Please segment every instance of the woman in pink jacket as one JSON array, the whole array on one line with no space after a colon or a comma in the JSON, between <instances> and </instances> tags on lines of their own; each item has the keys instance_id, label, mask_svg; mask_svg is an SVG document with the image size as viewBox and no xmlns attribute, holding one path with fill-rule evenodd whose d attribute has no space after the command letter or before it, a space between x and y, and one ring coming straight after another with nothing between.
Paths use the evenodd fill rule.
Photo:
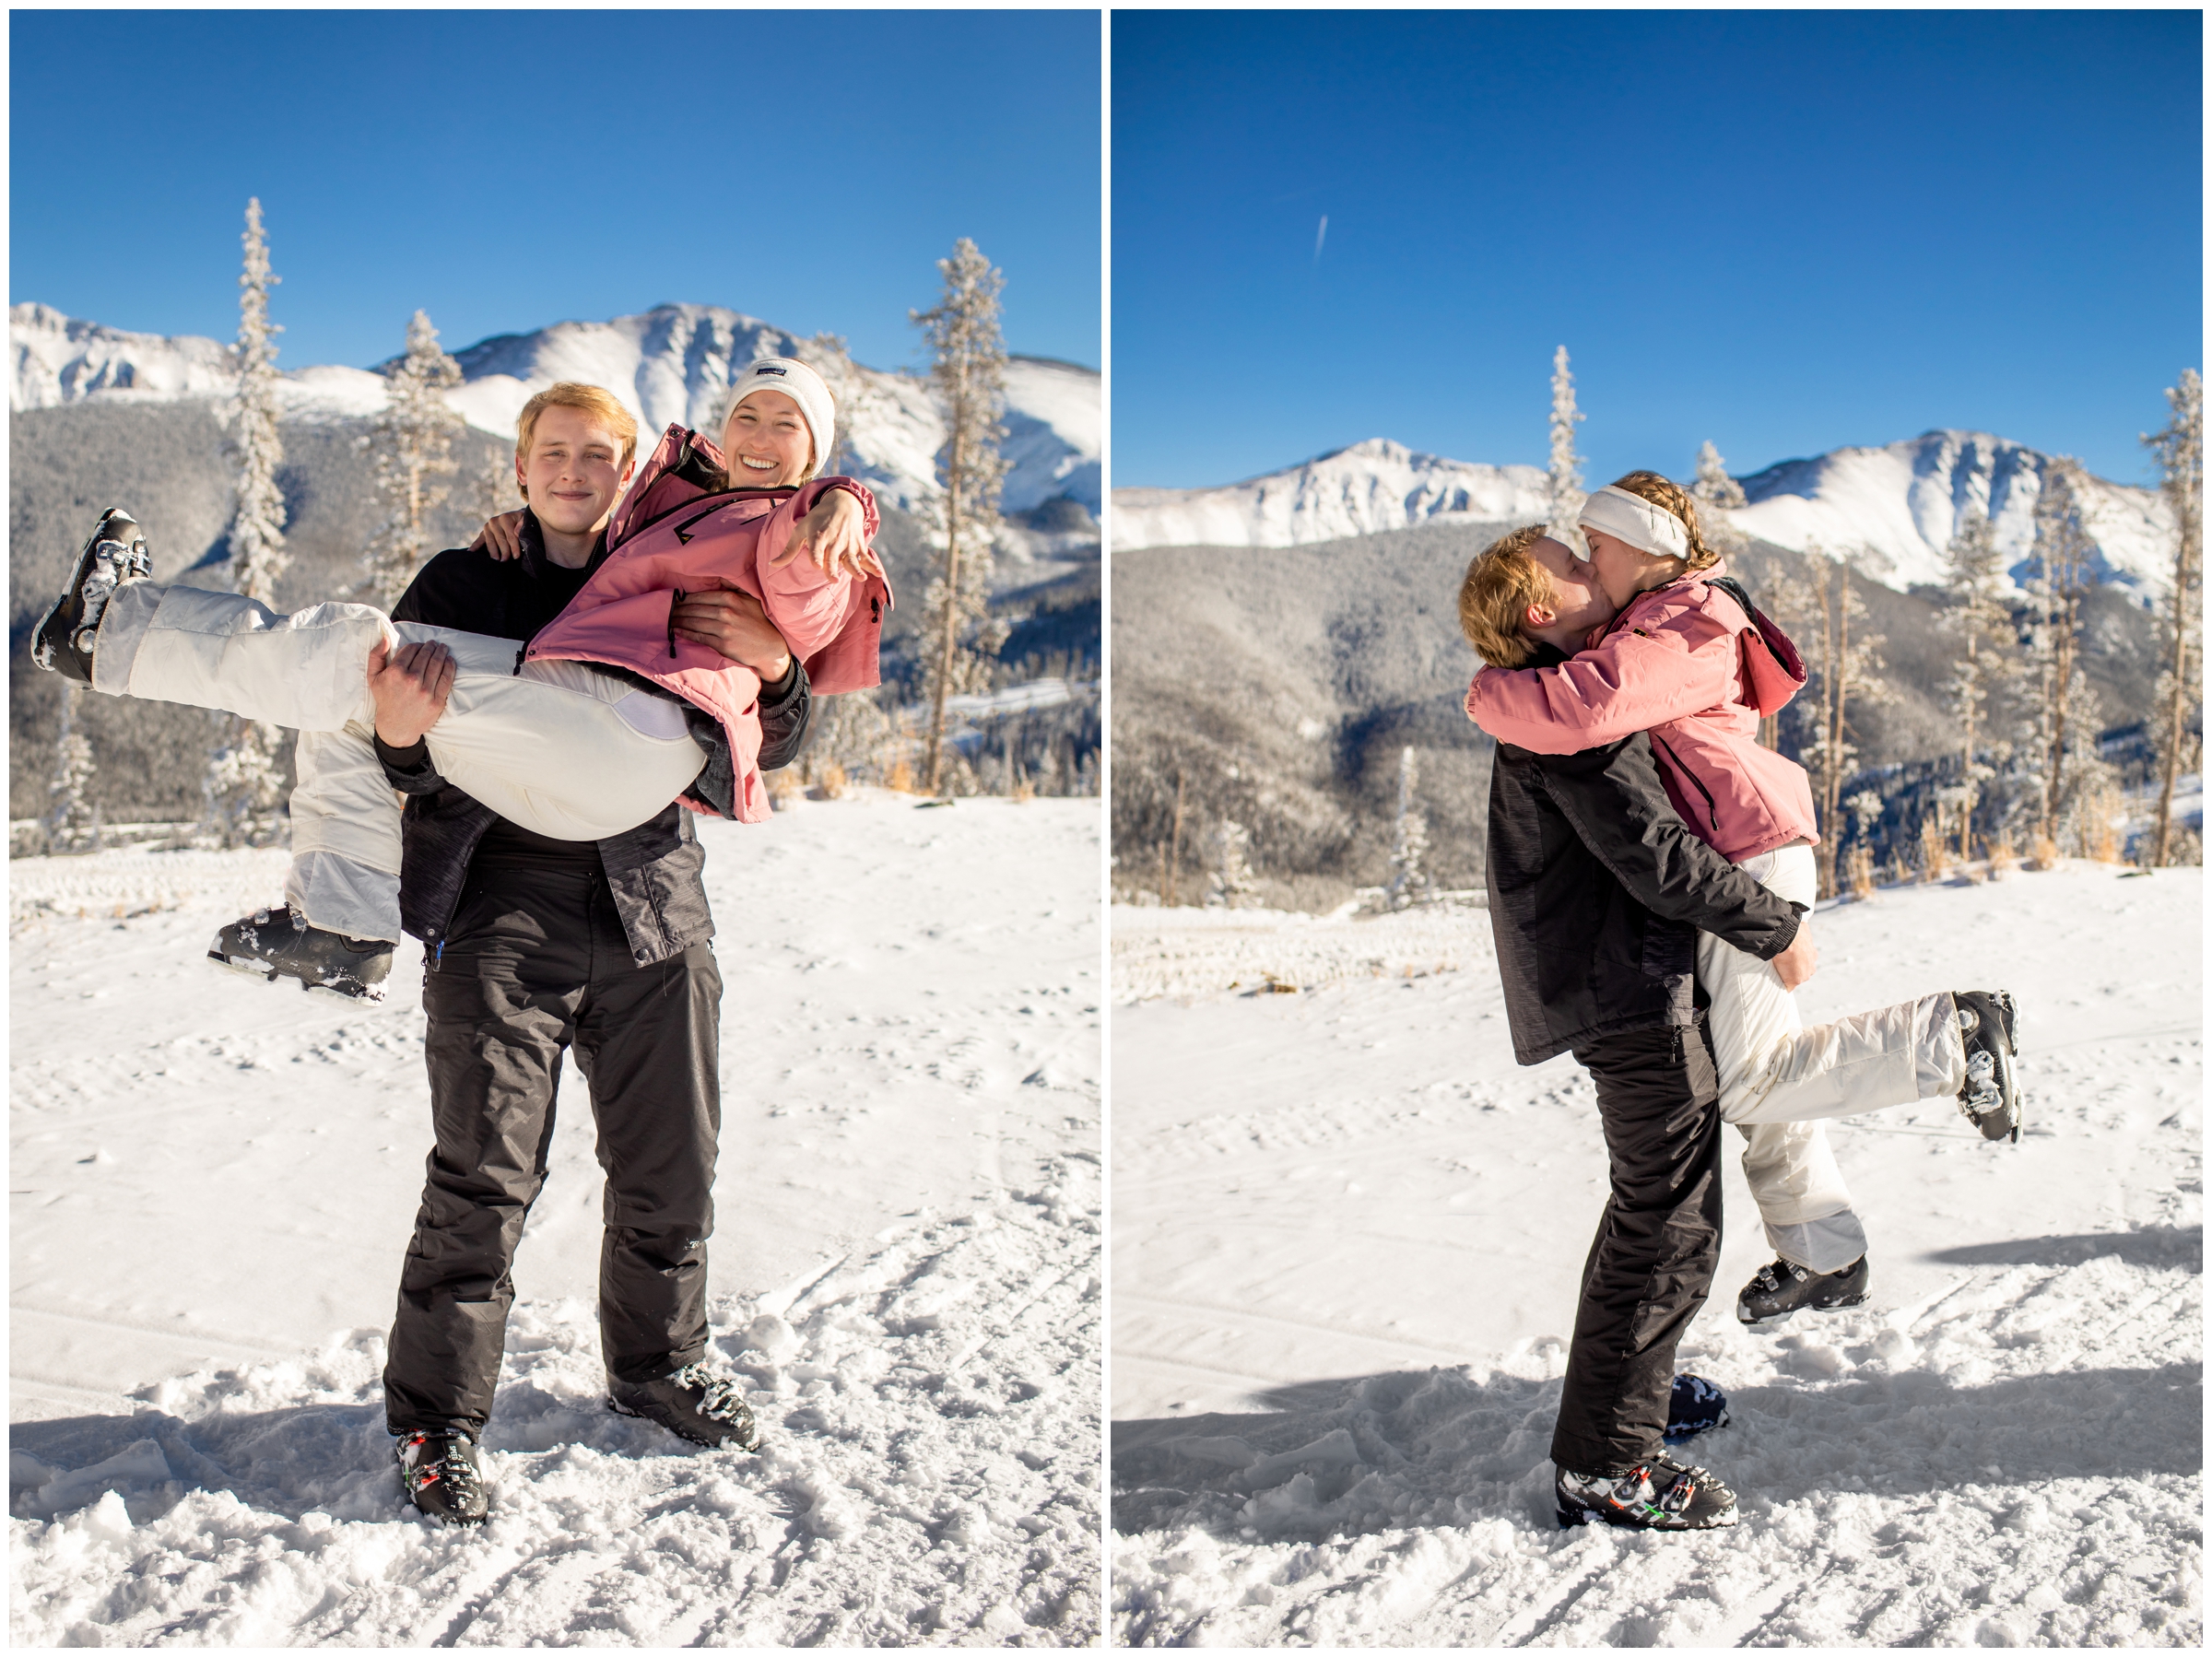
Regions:
<instances>
[{"instance_id":1,"label":"woman in pink jacket","mask_svg":"<svg viewBox=\"0 0 2212 1657\"><path fill-rule=\"evenodd\" d=\"M262 975L374 998L399 934L400 810L373 748L370 676L390 660L433 655L443 711L424 736L439 773L510 820L556 840L603 840L648 820L676 798L693 809L754 823L770 815L760 773L759 674L723 649L736 608L763 614L824 695L875 686L881 622L891 594L868 544L878 524L873 497L856 480L818 476L834 446L834 402L818 374L794 358L753 362L734 382L723 448L672 425L606 523L606 555L559 617L519 652L512 640L392 620L370 605L326 604L283 617L241 596L154 584L135 522L111 511L81 554L69 590L39 625L38 660L104 692L215 708L300 731L286 914L251 916L222 930L211 956ZM623 428L627 475L636 426L599 387L560 385L532 401L595 411L610 442Z\"/></svg>"},{"instance_id":2,"label":"woman in pink jacket","mask_svg":"<svg viewBox=\"0 0 2212 1657\"><path fill-rule=\"evenodd\" d=\"M1578 521L1591 553L1585 563L1561 543L1519 533L1498 543L1470 570L1461 608L1487 661L1466 695L1467 715L1493 738L1535 753L1574 753L1648 732L1671 802L1690 829L1780 896L1808 911L1815 902L1817 820L1804 769L1756 742L1759 720L1783 707L1805 682L1794 647L1748 604L1701 537L1692 500L1667 478L1640 470L1590 496ZM1700 933L1697 973L1707 993L1721 1115L1746 1134L1745 1172L1778 1257L1739 1296L1738 1317L1748 1324L1780 1320L1799 1309L1858 1305L1869 1293L1865 1235L1825 1137L1822 1120L1952 1094L1986 1138L2018 1137L2018 1107L2009 1065L2015 1019L2009 996L1990 992L1940 993L1807 1030L1772 966ZM1602 617L1566 661L1535 668L1519 665L1577 605Z\"/></svg>"}]
</instances>

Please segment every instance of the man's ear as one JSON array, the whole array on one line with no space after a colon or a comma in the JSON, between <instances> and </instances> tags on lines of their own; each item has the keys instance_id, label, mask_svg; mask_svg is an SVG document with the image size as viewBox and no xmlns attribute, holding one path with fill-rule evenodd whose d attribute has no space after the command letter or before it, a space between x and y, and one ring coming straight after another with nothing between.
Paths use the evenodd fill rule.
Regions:
<instances>
[{"instance_id":1,"label":"man's ear","mask_svg":"<svg viewBox=\"0 0 2212 1657\"><path fill-rule=\"evenodd\" d=\"M1533 631L1552 626L1558 621L1556 612L1548 606L1541 605L1529 605L1524 613L1524 625Z\"/></svg>"},{"instance_id":2,"label":"man's ear","mask_svg":"<svg viewBox=\"0 0 2212 1657\"><path fill-rule=\"evenodd\" d=\"M524 502L528 499L525 470L522 457L518 454L515 459L514 465L515 483L518 492Z\"/></svg>"}]
</instances>

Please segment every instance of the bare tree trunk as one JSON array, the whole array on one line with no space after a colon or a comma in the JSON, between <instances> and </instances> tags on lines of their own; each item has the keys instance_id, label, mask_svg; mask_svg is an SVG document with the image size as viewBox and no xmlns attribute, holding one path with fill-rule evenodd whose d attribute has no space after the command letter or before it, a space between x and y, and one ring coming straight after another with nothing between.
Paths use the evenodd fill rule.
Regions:
<instances>
[{"instance_id":1,"label":"bare tree trunk","mask_svg":"<svg viewBox=\"0 0 2212 1657\"><path fill-rule=\"evenodd\" d=\"M925 791L934 796L939 793L946 698L958 644L960 520L958 486L963 457L962 433L955 432L953 441L953 464L949 470L945 509L947 538L945 577L947 591L943 635L940 641L938 671L935 677L927 753Z\"/></svg>"},{"instance_id":2,"label":"bare tree trunk","mask_svg":"<svg viewBox=\"0 0 2212 1657\"><path fill-rule=\"evenodd\" d=\"M2178 559L2173 606L2173 637L2170 665L2173 692L2167 717L2167 735L2151 867L2167 867L2170 852L2171 803L2176 784L2187 703L2186 686L2187 572Z\"/></svg>"},{"instance_id":3,"label":"bare tree trunk","mask_svg":"<svg viewBox=\"0 0 2212 1657\"><path fill-rule=\"evenodd\" d=\"M1962 783L1964 791L1959 827L1959 853L1962 863L1971 860L1971 825L1974 804L1973 765L1975 712L1974 693L1979 687L1978 679L1971 678L1977 668L1976 634L1971 626L1967 637L1967 663L1970 678L1964 703L1964 734Z\"/></svg>"},{"instance_id":4,"label":"bare tree trunk","mask_svg":"<svg viewBox=\"0 0 2212 1657\"><path fill-rule=\"evenodd\" d=\"M1162 887L1162 906L1171 904L1179 873L1180 839L1182 828L1184 806L1184 772L1179 768L1177 774L1177 786Z\"/></svg>"},{"instance_id":5,"label":"bare tree trunk","mask_svg":"<svg viewBox=\"0 0 2212 1657\"><path fill-rule=\"evenodd\" d=\"M1849 673L1848 606L1850 598L1848 566L1839 560L1836 569L1836 639L1828 763L1825 769L1819 893L1823 896L1835 895L1838 837L1835 828L1841 784L1843 731Z\"/></svg>"}]
</instances>

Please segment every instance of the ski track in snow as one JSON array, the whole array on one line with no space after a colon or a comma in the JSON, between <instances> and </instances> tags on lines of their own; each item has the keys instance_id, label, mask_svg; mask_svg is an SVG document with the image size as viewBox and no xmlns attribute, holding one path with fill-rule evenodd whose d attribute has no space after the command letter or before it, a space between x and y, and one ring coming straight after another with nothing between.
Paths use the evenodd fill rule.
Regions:
<instances>
[{"instance_id":1,"label":"ski track in snow","mask_svg":"<svg viewBox=\"0 0 2212 1657\"><path fill-rule=\"evenodd\" d=\"M564 1080L551 1173L517 1260L518 1294L484 1457L494 1517L477 1532L441 1531L402 1506L381 1404L383 1334L427 1140L416 947L403 954L380 1008L260 986L197 961L215 925L275 890L281 854L118 852L12 865L11 1638L22 1644L1085 1644L1100 1633L1097 803L965 801L948 811L870 793L786 812L763 828L702 824L725 983L723 1130L712 1355L741 1374L768 1440L759 1456L700 1449L606 1408L594 1314L598 1184L582 1084ZM835 871L807 900L752 876Z\"/></svg>"},{"instance_id":2,"label":"ski track in snow","mask_svg":"<svg viewBox=\"0 0 2212 1657\"><path fill-rule=\"evenodd\" d=\"M1830 1127L1871 1235L1875 1296L1866 1306L1748 1333L1732 1318L1734 1293L1769 1254L1728 1145L1728 1234L1712 1295L1682 1345L1680 1365L1724 1386L1733 1419L1677 1453L1715 1470L1739 1495L1739 1527L1687 1537L1555 1526L1547 1455L1579 1269L1605 1192L1603 1154L1589 1085L1569 1058L1521 1071L1507 1046L1485 914L1430 911L1371 920L1116 910L1112 1613L1117 1640L1136 1645L2201 1645L2202 1557L2201 873L2120 880L2117 870L2076 864L1994 883L1889 890L1818 916L1822 970L1803 993L1811 1021L1935 987L2008 986L2022 1005L2023 1143L1988 1147L1940 1100Z\"/></svg>"}]
</instances>

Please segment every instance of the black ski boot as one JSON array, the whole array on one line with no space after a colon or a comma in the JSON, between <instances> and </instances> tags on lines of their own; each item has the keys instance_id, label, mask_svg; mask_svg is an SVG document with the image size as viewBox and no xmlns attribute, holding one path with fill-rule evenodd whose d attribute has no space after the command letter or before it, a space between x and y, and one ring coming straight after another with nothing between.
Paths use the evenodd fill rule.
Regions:
<instances>
[{"instance_id":1,"label":"black ski boot","mask_svg":"<svg viewBox=\"0 0 2212 1657\"><path fill-rule=\"evenodd\" d=\"M1870 1267L1864 1254L1858 1260L1830 1274L1816 1274L1804 1265L1780 1259L1759 1270L1738 1296L1737 1313L1740 1322L1754 1326L1783 1321L1799 1310L1828 1310L1862 1305L1869 1297Z\"/></svg>"},{"instance_id":2,"label":"black ski boot","mask_svg":"<svg viewBox=\"0 0 2212 1657\"><path fill-rule=\"evenodd\" d=\"M1686 1372L1675 1377L1670 1393L1669 1417L1662 1440L1669 1447L1708 1431L1728 1424L1725 1393L1709 1380Z\"/></svg>"},{"instance_id":3,"label":"black ski boot","mask_svg":"<svg viewBox=\"0 0 2212 1657\"><path fill-rule=\"evenodd\" d=\"M438 1433L418 1432L401 1436L395 1451L402 1482L407 1497L427 1519L449 1526L481 1524L487 1518L489 1501L482 1485L476 1440L466 1432Z\"/></svg>"},{"instance_id":4,"label":"black ski boot","mask_svg":"<svg viewBox=\"0 0 2212 1657\"><path fill-rule=\"evenodd\" d=\"M1561 1528L1600 1522L1624 1527L1657 1531L1685 1531L1732 1526L1737 1522L1735 1496L1719 1479L1702 1468L1681 1464L1664 1452L1620 1475L1583 1475L1559 1469L1555 1483L1557 1518Z\"/></svg>"},{"instance_id":5,"label":"black ski boot","mask_svg":"<svg viewBox=\"0 0 2212 1657\"><path fill-rule=\"evenodd\" d=\"M88 686L92 682L92 658L100 622L110 596L124 582L151 576L150 555L136 522L118 507L106 510L77 558L67 587L40 620L33 635L32 654L36 665Z\"/></svg>"},{"instance_id":6,"label":"black ski boot","mask_svg":"<svg viewBox=\"0 0 2212 1657\"><path fill-rule=\"evenodd\" d=\"M1959 1096L1960 1111L1975 1123L1986 1140L2018 1140L2021 1113L2014 1069L2016 1012L2008 993L1959 992L1953 993L1966 1053L1966 1080Z\"/></svg>"},{"instance_id":7,"label":"black ski boot","mask_svg":"<svg viewBox=\"0 0 2212 1657\"><path fill-rule=\"evenodd\" d=\"M304 916L288 908L259 911L222 927L207 956L218 964L275 982L281 975L299 979L303 988L379 1002L393 961L394 945L381 940L349 938L309 924Z\"/></svg>"},{"instance_id":8,"label":"black ski boot","mask_svg":"<svg viewBox=\"0 0 2212 1657\"><path fill-rule=\"evenodd\" d=\"M609 1379L609 1407L616 1412L653 1421L679 1436L709 1447L755 1451L762 1441L759 1428L734 1380L711 1373L703 1364L695 1363L664 1377L639 1383Z\"/></svg>"}]
</instances>

